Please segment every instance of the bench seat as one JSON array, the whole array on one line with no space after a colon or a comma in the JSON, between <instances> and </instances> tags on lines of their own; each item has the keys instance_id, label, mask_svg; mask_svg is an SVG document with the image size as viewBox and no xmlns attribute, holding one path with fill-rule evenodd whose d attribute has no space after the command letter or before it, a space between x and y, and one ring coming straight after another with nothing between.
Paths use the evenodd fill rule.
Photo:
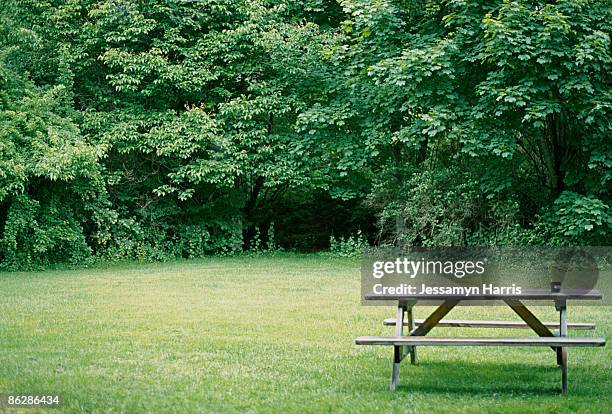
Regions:
<instances>
[{"instance_id":1,"label":"bench seat","mask_svg":"<svg viewBox=\"0 0 612 414\"><path fill-rule=\"evenodd\" d=\"M590 346L605 346L605 338L581 338L559 337L539 337L517 338L479 337L467 337L463 338L449 337L409 336L392 336L388 337L380 336L362 336L355 339L356 345L388 345L401 346L405 345L416 346L525 346L572 347L579 346L583 347Z\"/></svg>"},{"instance_id":2,"label":"bench seat","mask_svg":"<svg viewBox=\"0 0 612 414\"><path fill-rule=\"evenodd\" d=\"M486 328L530 328L524 321L492 321L470 320L442 320L437 323L436 327L463 327ZM567 325L569 329L584 330L591 330L595 328L595 324L591 323L568 323ZM387 318L382 322L386 326L396 326L396 318ZM543 325L548 328L559 329L559 323L549 322L543 322ZM424 319L415 319L415 325L421 325L424 321ZM404 320L404 326L408 326L408 322Z\"/></svg>"}]
</instances>

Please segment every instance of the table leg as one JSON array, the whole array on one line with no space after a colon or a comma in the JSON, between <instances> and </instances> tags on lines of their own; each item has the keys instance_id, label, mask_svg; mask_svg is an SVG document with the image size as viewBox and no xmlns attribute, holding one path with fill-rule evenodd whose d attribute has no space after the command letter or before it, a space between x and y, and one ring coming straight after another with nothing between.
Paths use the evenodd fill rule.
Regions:
<instances>
[{"instance_id":1,"label":"table leg","mask_svg":"<svg viewBox=\"0 0 612 414\"><path fill-rule=\"evenodd\" d=\"M395 390L399 381L399 368L401 360L400 349L400 347L396 346L394 346L394 355L392 373L390 388L391 392Z\"/></svg>"},{"instance_id":2,"label":"table leg","mask_svg":"<svg viewBox=\"0 0 612 414\"><path fill-rule=\"evenodd\" d=\"M417 336L421 336L425 335L436 326L439 321L455 306L459 303L459 299L448 299L441 305L419 326L410 330L410 335ZM390 388L391 390L395 390L399 381L399 369L400 363L404 356L405 356L402 351L403 346L394 346L393 367ZM396 320L396 336L402 336L403 328L403 323L404 313L407 309L407 304L399 302L398 306Z\"/></svg>"},{"instance_id":3,"label":"table leg","mask_svg":"<svg viewBox=\"0 0 612 414\"><path fill-rule=\"evenodd\" d=\"M561 348L561 357L562 379L562 394L567 396L568 392L568 381L567 360L567 348Z\"/></svg>"},{"instance_id":4,"label":"table leg","mask_svg":"<svg viewBox=\"0 0 612 414\"><path fill-rule=\"evenodd\" d=\"M562 372L562 394L567 396L568 390L567 353L567 348L563 347L559 347L557 351L558 358L561 366ZM559 336L564 337L568 336L567 319L567 308L565 303L561 303L556 305L556 306L560 313L560 323Z\"/></svg>"},{"instance_id":5,"label":"table leg","mask_svg":"<svg viewBox=\"0 0 612 414\"><path fill-rule=\"evenodd\" d=\"M394 346L393 364L391 381L390 388L391 390L395 390L399 381L399 369L401 361L405 355L404 356L404 351L403 346ZM398 306L396 316L396 321L395 336L402 336L403 332L403 327L404 313L406 309L405 305L400 303Z\"/></svg>"},{"instance_id":6,"label":"table leg","mask_svg":"<svg viewBox=\"0 0 612 414\"><path fill-rule=\"evenodd\" d=\"M407 308L407 312L409 331L412 332L415 328L415 323L413 315L413 308L414 307L410 306ZM416 346L413 346L409 348L411 363L413 365L415 365L417 361L416 354Z\"/></svg>"}]
</instances>

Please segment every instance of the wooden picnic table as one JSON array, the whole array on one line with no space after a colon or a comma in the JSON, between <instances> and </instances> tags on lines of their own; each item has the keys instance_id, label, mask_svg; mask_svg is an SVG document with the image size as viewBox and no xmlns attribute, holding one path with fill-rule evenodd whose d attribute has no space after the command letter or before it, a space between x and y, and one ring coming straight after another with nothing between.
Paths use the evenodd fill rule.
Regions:
<instances>
[{"instance_id":1,"label":"wooden picnic table","mask_svg":"<svg viewBox=\"0 0 612 414\"><path fill-rule=\"evenodd\" d=\"M567 346L605 346L605 338L568 338L568 329L594 329L594 324L588 323L572 324L568 322L567 309L567 302L575 300L602 300L602 294L596 290L589 291L581 290L554 292L544 289L523 291L520 295L511 295L479 294L467 296L439 296L418 294L410 295L384 295L371 293L365 295L364 300L394 301L397 305L396 318L385 319L384 325L395 325L395 336L363 336L356 339L357 345L392 345L394 350L393 357L393 365L390 389L395 390L399 380L399 364L409 353L412 364L416 364L416 346L543 346L550 347L556 352L557 362L562 371L562 392L565 396L568 391L567 364ZM499 301L505 303L521 318L523 322L455 320L443 320L444 316L462 301ZM493 337L480 338L468 337L426 337L428 333L436 326L512 328L531 328L539 337L517 338L513 337L507 338ZM527 307L523 302L527 300L553 304L559 313L559 323L541 322ZM431 303L432 299L440 304L426 319L418 320L413 317L413 308L420 302ZM408 326L409 331L407 336L402 335L404 326ZM550 328L555 328L559 331L554 333Z\"/></svg>"}]
</instances>

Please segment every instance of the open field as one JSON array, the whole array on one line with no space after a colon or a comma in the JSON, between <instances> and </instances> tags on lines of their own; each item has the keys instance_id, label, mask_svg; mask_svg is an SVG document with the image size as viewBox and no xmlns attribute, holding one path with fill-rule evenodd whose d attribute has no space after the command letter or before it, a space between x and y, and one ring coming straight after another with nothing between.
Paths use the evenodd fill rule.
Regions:
<instances>
[{"instance_id":1,"label":"open field","mask_svg":"<svg viewBox=\"0 0 612 414\"><path fill-rule=\"evenodd\" d=\"M64 395L63 412L228 412L232 411L289 412L605 412L612 406L612 348L574 348L569 350L569 397L560 396L560 373L551 350L543 348L421 348L417 367L404 361L398 391L388 391L391 347L356 347L353 340L358 335L391 334L392 327L382 327L382 319L393 315L393 308L360 306L359 260L288 254L271 257L244 257L214 258L163 264L113 266L102 268L31 273L0 273L0 393ZM569 307L570 322L597 322L596 331L578 331L580 335L612 337L611 307ZM499 307L453 309L448 318L516 318L510 309ZM465 330L465 336L526 335L526 330ZM556 320L553 307L536 312L542 319ZM416 317L425 317L428 310L416 308ZM434 330L431 334L444 335L448 328Z\"/></svg>"}]
</instances>

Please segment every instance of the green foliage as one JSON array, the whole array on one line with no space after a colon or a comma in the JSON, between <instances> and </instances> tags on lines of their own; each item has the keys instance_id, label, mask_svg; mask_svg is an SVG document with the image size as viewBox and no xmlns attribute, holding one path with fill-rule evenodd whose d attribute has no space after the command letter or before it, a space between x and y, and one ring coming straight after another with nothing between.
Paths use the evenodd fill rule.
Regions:
<instances>
[{"instance_id":1,"label":"green foliage","mask_svg":"<svg viewBox=\"0 0 612 414\"><path fill-rule=\"evenodd\" d=\"M330 236L330 252L335 255L345 257L357 257L362 255L364 251L368 246L368 242L360 229L355 234L347 236L346 238L342 236L338 237Z\"/></svg>"},{"instance_id":2,"label":"green foliage","mask_svg":"<svg viewBox=\"0 0 612 414\"><path fill-rule=\"evenodd\" d=\"M253 236L251 237L249 245L245 252L247 255L256 256L264 254L268 255L282 252L284 249L278 244L275 231L274 224L273 222L265 229L262 227L256 227Z\"/></svg>"},{"instance_id":3,"label":"green foliage","mask_svg":"<svg viewBox=\"0 0 612 414\"><path fill-rule=\"evenodd\" d=\"M45 205L24 195L16 196L10 206L3 237L0 244L4 257L4 266L9 269L28 268L44 266L58 262L67 261L73 264L83 263L89 258L91 251L85 240L81 226L70 211L63 210L61 202L56 199L50 199Z\"/></svg>"},{"instance_id":4,"label":"green foliage","mask_svg":"<svg viewBox=\"0 0 612 414\"><path fill-rule=\"evenodd\" d=\"M541 214L534 227L531 237L536 243L562 245L606 245L609 241L612 218L610 207L597 198L584 196L571 192L563 192L555 202L553 206Z\"/></svg>"},{"instance_id":5,"label":"green foliage","mask_svg":"<svg viewBox=\"0 0 612 414\"><path fill-rule=\"evenodd\" d=\"M272 251L276 252L278 251L282 251L282 247L279 246L276 237L275 226L274 222L271 222L267 232L267 243L266 247L267 251Z\"/></svg>"},{"instance_id":6,"label":"green foliage","mask_svg":"<svg viewBox=\"0 0 612 414\"><path fill-rule=\"evenodd\" d=\"M210 254L230 254L239 251L242 245L242 235L239 223L232 223L221 220L217 223L195 224L180 224L175 226L161 225L144 226L140 220L132 219L118 219L111 229L109 238L99 253L100 258L105 260L118 261L133 259L143 262L164 261L180 258L195 258Z\"/></svg>"},{"instance_id":7,"label":"green foliage","mask_svg":"<svg viewBox=\"0 0 612 414\"><path fill-rule=\"evenodd\" d=\"M329 108L350 116L344 132L366 155L365 165L376 166L380 178L368 198L380 213L383 235L391 241L426 244L506 243L574 243L609 242L609 225L601 212L610 201L610 107L610 9L604 1L504 2L425 1L420 11L392 2L376 2L344 1L347 20L343 22L344 34L328 51L330 66L341 66L344 70L332 80L342 92L335 95ZM583 212L580 220L557 206L564 203L565 191L589 199L590 207L602 214L597 222ZM537 224L539 233L554 232L560 240L529 235ZM511 218L500 217L497 206L513 206ZM604 231L591 238L590 225ZM555 220L537 219L550 211ZM502 231L495 230L500 221L507 223ZM337 126L325 128L333 135ZM328 120L340 115L330 114Z\"/></svg>"},{"instance_id":8,"label":"green foliage","mask_svg":"<svg viewBox=\"0 0 612 414\"><path fill-rule=\"evenodd\" d=\"M595 242L604 240L609 230L612 226L612 217L610 207L595 197L587 197L571 192L563 192L555 202L556 217L558 218L559 230L563 235L572 237L576 240L581 240Z\"/></svg>"},{"instance_id":9,"label":"green foliage","mask_svg":"<svg viewBox=\"0 0 612 414\"><path fill-rule=\"evenodd\" d=\"M15 62L19 56L18 50L10 47L0 48L0 266L12 269L37 267L59 262L82 263L91 255L91 248L87 243L83 227L87 217L87 209L93 208L97 200L105 191L98 162L104 154L104 146L91 145L84 140L74 119L76 115L67 101L70 94L63 84L52 87L39 87L17 71Z\"/></svg>"},{"instance_id":10,"label":"green foliage","mask_svg":"<svg viewBox=\"0 0 612 414\"><path fill-rule=\"evenodd\" d=\"M470 174L453 169L437 169L432 171L422 171L416 172L402 183L390 196L390 200L371 200L383 203L380 227L382 231L397 237L396 242L429 246L463 245L467 233L479 220L479 215L483 214L484 200L479 190L478 183ZM385 182L380 182L379 187L389 185Z\"/></svg>"},{"instance_id":11,"label":"green foliage","mask_svg":"<svg viewBox=\"0 0 612 414\"><path fill-rule=\"evenodd\" d=\"M379 242L430 245L483 244L609 244L612 164L612 117L610 36L612 10L604 0L518 1L330 1L212 0L190 1L64 0L56 1L10 0L0 4L0 264L13 268L83 261L89 256L146 261L283 248L314 250L326 247L331 234L353 234L361 228L365 238Z\"/></svg>"}]
</instances>

